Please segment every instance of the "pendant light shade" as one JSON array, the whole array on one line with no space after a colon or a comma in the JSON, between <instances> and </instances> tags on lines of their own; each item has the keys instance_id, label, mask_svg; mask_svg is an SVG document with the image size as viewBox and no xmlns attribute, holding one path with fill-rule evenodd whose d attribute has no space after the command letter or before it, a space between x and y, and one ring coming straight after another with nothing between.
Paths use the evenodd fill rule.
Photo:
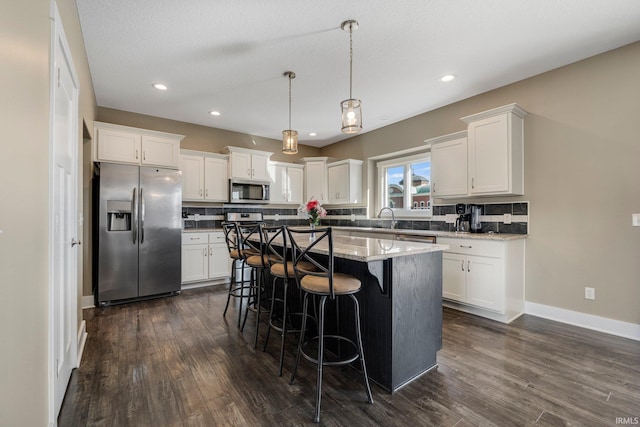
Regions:
<instances>
[{"instance_id":1,"label":"pendant light shade","mask_svg":"<svg viewBox=\"0 0 640 427\"><path fill-rule=\"evenodd\" d=\"M283 146L282 151L286 154L296 154L298 151L298 132L291 129L291 80L296 77L295 73L291 71L287 71L283 75L289 79L289 128L282 132L283 136Z\"/></svg>"},{"instance_id":2,"label":"pendant light shade","mask_svg":"<svg viewBox=\"0 0 640 427\"><path fill-rule=\"evenodd\" d=\"M352 98L352 66L353 60L352 35L353 31L357 30L359 25L357 21L353 20L343 21L341 25L342 30L349 32L350 46L349 71L350 80L349 83L349 99L345 100L341 102L341 129L343 133L350 134L356 133L362 130L362 104L361 100Z\"/></svg>"}]
</instances>

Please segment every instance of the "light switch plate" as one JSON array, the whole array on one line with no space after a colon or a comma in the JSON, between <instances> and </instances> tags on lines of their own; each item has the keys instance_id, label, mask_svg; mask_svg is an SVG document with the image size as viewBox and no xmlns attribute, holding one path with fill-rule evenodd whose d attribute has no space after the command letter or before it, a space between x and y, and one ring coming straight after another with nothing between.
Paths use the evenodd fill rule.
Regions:
<instances>
[{"instance_id":1,"label":"light switch plate","mask_svg":"<svg viewBox=\"0 0 640 427\"><path fill-rule=\"evenodd\" d=\"M351 214L351 218L350 219L352 222L356 220L355 214Z\"/></svg>"},{"instance_id":2,"label":"light switch plate","mask_svg":"<svg viewBox=\"0 0 640 427\"><path fill-rule=\"evenodd\" d=\"M511 224L512 222L512 214L504 214L503 220L504 224Z\"/></svg>"},{"instance_id":3,"label":"light switch plate","mask_svg":"<svg viewBox=\"0 0 640 427\"><path fill-rule=\"evenodd\" d=\"M632 214L632 226L640 226L640 214Z\"/></svg>"},{"instance_id":4,"label":"light switch plate","mask_svg":"<svg viewBox=\"0 0 640 427\"><path fill-rule=\"evenodd\" d=\"M276 213L274 216L274 220L277 221L281 220L280 219L280 215Z\"/></svg>"}]
</instances>

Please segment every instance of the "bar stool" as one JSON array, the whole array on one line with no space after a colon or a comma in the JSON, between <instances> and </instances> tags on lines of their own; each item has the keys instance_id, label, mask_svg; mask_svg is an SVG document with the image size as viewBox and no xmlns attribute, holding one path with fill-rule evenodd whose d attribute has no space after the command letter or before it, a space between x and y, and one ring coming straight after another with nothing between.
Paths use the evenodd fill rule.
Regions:
<instances>
[{"instance_id":1,"label":"bar stool","mask_svg":"<svg viewBox=\"0 0 640 427\"><path fill-rule=\"evenodd\" d=\"M300 329L294 329L294 325L290 325L292 316L302 316L302 313L291 313L289 310L289 284L296 279L287 242L286 226L276 226L268 227L262 227L264 247L263 256L268 258L270 265L269 272L273 279L272 284L272 293L270 306L269 327L262 351L266 351L270 335L271 329L279 332L281 336L279 365L278 376L282 376L284 360L284 353L286 337L286 333L295 333L300 332ZM274 308L278 303L282 305L281 317L277 318L274 315ZM315 265L302 261L300 266L307 270L315 270ZM278 297L276 292L281 289L282 296ZM278 281L282 281L282 286L278 286ZM301 292L299 286L297 291ZM300 296L300 303L302 299Z\"/></svg>"},{"instance_id":2,"label":"bar stool","mask_svg":"<svg viewBox=\"0 0 640 427\"><path fill-rule=\"evenodd\" d=\"M243 331L246 323L249 310L256 313L256 317L254 339L254 348L257 348L257 343L260 320L260 315L270 311L262 306L262 295L265 291L265 273L270 267L268 257L264 252L264 247L263 236L261 230L265 223L243 223L238 225L242 241L243 253L245 257L245 261L251 268L249 291L249 296L243 322L240 328L241 332Z\"/></svg>"},{"instance_id":3,"label":"bar stool","mask_svg":"<svg viewBox=\"0 0 640 427\"><path fill-rule=\"evenodd\" d=\"M361 289L361 281L347 274L334 272L333 247L331 227L311 229L287 229L289 238L292 248L294 271L304 295L302 329L300 335L295 364L290 383L294 383L301 354L306 359L317 364L317 389L314 422L319 423L321 399L323 366L340 366L349 364L359 359L362 365L362 373L367 395L368 403L372 404L373 400L367 374L362 342L360 326L359 303L354 295ZM354 304L355 318L356 343L343 335L324 335L325 311L325 306L327 298L335 301L338 297L349 297ZM318 335L304 342L304 334L310 294L320 296L319 306ZM337 340L338 344L345 342L353 346L356 353L338 360L325 360L325 337ZM317 358L305 351L305 347L312 342L318 342ZM317 247L328 253L325 261L318 261L324 257L312 256L311 251ZM307 270L305 263L311 263L317 270ZM317 237L313 238L311 233L315 233Z\"/></svg>"},{"instance_id":4,"label":"bar stool","mask_svg":"<svg viewBox=\"0 0 640 427\"><path fill-rule=\"evenodd\" d=\"M244 279L244 267L246 263L246 259L249 255L244 250L241 238L241 233L236 222L223 222L222 226L230 258L232 259L231 276L227 300L223 314L223 318L226 315L231 297L240 298L238 314L238 327L240 327L243 299L250 286ZM242 276L239 283L237 279L237 274L238 262L240 262L240 267L242 272Z\"/></svg>"}]
</instances>

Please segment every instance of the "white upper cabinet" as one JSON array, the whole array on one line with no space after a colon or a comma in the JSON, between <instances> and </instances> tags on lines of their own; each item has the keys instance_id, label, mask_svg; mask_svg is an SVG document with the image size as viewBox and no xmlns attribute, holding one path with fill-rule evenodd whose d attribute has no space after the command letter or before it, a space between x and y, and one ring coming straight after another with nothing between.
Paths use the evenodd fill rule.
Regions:
<instances>
[{"instance_id":1,"label":"white upper cabinet","mask_svg":"<svg viewBox=\"0 0 640 427\"><path fill-rule=\"evenodd\" d=\"M469 195L524 195L524 118L528 113L516 104L511 104L506 106L461 118L468 124L468 189Z\"/></svg>"},{"instance_id":2,"label":"white upper cabinet","mask_svg":"<svg viewBox=\"0 0 640 427\"><path fill-rule=\"evenodd\" d=\"M209 201L228 201L228 160L224 158L204 157L204 166L205 174L204 178L205 186L204 200Z\"/></svg>"},{"instance_id":3,"label":"white upper cabinet","mask_svg":"<svg viewBox=\"0 0 640 427\"><path fill-rule=\"evenodd\" d=\"M328 192L328 204L353 204L362 202L362 161L358 160L349 159L327 164Z\"/></svg>"},{"instance_id":4,"label":"white upper cabinet","mask_svg":"<svg viewBox=\"0 0 640 427\"><path fill-rule=\"evenodd\" d=\"M270 162L268 168L268 172L270 184L270 203L275 204L279 203L286 204L301 204L303 201L303 188L304 166L295 164L276 162Z\"/></svg>"},{"instance_id":5,"label":"white upper cabinet","mask_svg":"<svg viewBox=\"0 0 640 427\"><path fill-rule=\"evenodd\" d=\"M204 159L202 156L192 155L181 155L181 164L180 168L182 172L182 200L203 200L204 196Z\"/></svg>"},{"instance_id":6,"label":"white upper cabinet","mask_svg":"<svg viewBox=\"0 0 640 427\"><path fill-rule=\"evenodd\" d=\"M219 201L223 202L228 201L228 165L227 156L211 153L183 150L181 155L180 166L183 175L182 182L183 186L182 199L186 201Z\"/></svg>"},{"instance_id":7,"label":"white upper cabinet","mask_svg":"<svg viewBox=\"0 0 640 427\"><path fill-rule=\"evenodd\" d=\"M99 122L94 122L94 161L101 162L123 163L141 165L155 166L179 169L180 156L180 142L185 136Z\"/></svg>"},{"instance_id":8,"label":"white upper cabinet","mask_svg":"<svg viewBox=\"0 0 640 427\"><path fill-rule=\"evenodd\" d=\"M467 132L464 131L424 141L431 144L431 178L432 184L431 188L432 196L441 198L454 197L464 197L468 194L467 181Z\"/></svg>"},{"instance_id":9,"label":"white upper cabinet","mask_svg":"<svg viewBox=\"0 0 640 427\"><path fill-rule=\"evenodd\" d=\"M260 181L269 181L268 170L268 165L269 159L272 153L235 147L227 146L221 151L229 154L229 178L244 179Z\"/></svg>"},{"instance_id":10,"label":"white upper cabinet","mask_svg":"<svg viewBox=\"0 0 640 427\"><path fill-rule=\"evenodd\" d=\"M327 202L327 168L326 166L328 158L326 157L308 157L300 159L304 164L304 201L308 201L314 199L322 203Z\"/></svg>"},{"instance_id":11,"label":"white upper cabinet","mask_svg":"<svg viewBox=\"0 0 640 427\"><path fill-rule=\"evenodd\" d=\"M142 157L141 162L142 165L159 166L178 168L180 160L180 147L179 142L174 139L160 137L156 136L142 135L141 144Z\"/></svg>"}]
</instances>

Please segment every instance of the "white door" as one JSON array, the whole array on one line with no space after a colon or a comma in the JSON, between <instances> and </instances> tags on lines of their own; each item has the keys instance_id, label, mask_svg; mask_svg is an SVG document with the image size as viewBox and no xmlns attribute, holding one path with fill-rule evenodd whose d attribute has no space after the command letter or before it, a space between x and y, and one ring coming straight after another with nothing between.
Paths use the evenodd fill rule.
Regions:
<instances>
[{"instance_id":1,"label":"white door","mask_svg":"<svg viewBox=\"0 0 640 427\"><path fill-rule=\"evenodd\" d=\"M51 221L51 290L50 299L51 315L50 344L51 366L50 379L52 383L52 417L57 417L73 369L77 364L77 309L78 289L77 266L79 228L76 219L78 208L77 191L78 127L77 123L78 111L78 89L77 80L59 16L56 9L54 31L53 74L52 78L53 96L51 107L52 125L52 159L50 197L52 202Z\"/></svg>"},{"instance_id":2,"label":"white door","mask_svg":"<svg viewBox=\"0 0 640 427\"><path fill-rule=\"evenodd\" d=\"M229 191L228 170L227 172L228 163L226 159L211 158L207 157L204 158L205 178L205 200L214 201L228 201Z\"/></svg>"},{"instance_id":3,"label":"white door","mask_svg":"<svg viewBox=\"0 0 640 427\"><path fill-rule=\"evenodd\" d=\"M182 282L202 281L208 278L208 258L209 244L194 244L192 245L183 245L182 248L182 267L181 265Z\"/></svg>"},{"instance_id":4,"label":"white door","mask_svg":"<svg viewBox=\"0 0 640 427\"><path fill-rule=\"evenodd\" d=\"M269 158L266 156L258 154L251 154L251 175L252 179L257 180L261 180L265 181L269 179L267 167Z\"/></svg>"},{"instance_id":5,"label":"white door","mask_svg":"<svg viewBox=\"0 0 640 427\"><path fill-rule=\"evenodd\" d=\"M304 170L301 168L287 168L288 192L288 202L293 203L299 204L303 203L303 188Z\"/></svg>"},{"instance_id":6,"label":"white door","mask_svg":"<svg viewBox=\"0 0 640 427\"><path fill-rule=\"evenodd\" d=\"M286 167L281 165L271 164L268 167L269 172L270 188L270 195L269 195L271 203L283 203L287 201Z\"/></svg>"},{"instance_id":7,"label":"white door","mask_svg":"<svg viewBox=\"0 0 640 427\"><path fill-rule=\"evenodd\" d=\"M461 302L465 302L466 277L466 273L465 256L453 253L443 252L443 278L442 282L443 292L443 298Z\"/></svg>"},{"instance_id":8,"label":"white door","mask_svg":"<svg viewBox=\"0 0 640 427\"><path fill-rule=\"evenodd\" d=\"M501 272L503 271L502 260L493 258L474 256L467 256L467 277L466 302L481 307L499 312L504 312L504 305L503 301L504 289Z\"/></svg>"},{"instance_id":9,"label":"white door","mask_svg":"<svg viewBox=\"0 0 640 427\"><path fill-rule=\"evenodd\" d=\"M202 156L181 155L180 166L182 173L182 200L202 200L204 197L204 161Z\"/></svg>"}]
</instances>

